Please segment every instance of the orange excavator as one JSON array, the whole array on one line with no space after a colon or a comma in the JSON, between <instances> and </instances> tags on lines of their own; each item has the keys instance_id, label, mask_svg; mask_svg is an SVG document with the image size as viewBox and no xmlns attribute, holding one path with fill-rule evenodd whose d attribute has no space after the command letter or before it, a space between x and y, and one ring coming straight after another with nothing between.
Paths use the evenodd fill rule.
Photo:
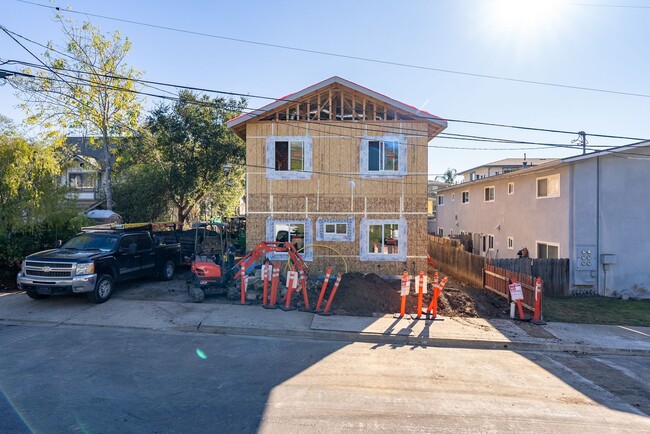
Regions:
<instances>
[{"instance_id":1,"label":"orange excavator","mask_svg":"<svg viewBox=\"0 0 650 434\"><path fill-rule=\"evenodd\" d=\"M188 291L193 302L203 302L206 294L215 294L224 293L223 289L228 283L242 278L242 269L247 270L259 260L271 253L286 253L289 260L298 272L302 272L305 278L308 274L309 270L304 260L294 245L288 242L264 241L257 245L231 268L226 267L225 273L221 264L217 264L211 257L197 255L192 262L191 268L192 278Z\"/></svg>"}]
</instances>

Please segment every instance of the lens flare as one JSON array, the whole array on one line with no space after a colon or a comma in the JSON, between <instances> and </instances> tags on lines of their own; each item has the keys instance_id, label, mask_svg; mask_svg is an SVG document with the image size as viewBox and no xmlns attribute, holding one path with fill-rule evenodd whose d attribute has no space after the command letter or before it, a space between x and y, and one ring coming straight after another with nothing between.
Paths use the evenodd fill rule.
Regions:
<instances>
[{"instance_id":1,"label":"lens flare","mask_svg":"<svg viewBox=\"0 0 650 434\"><path fill-rule=\"evenodd\" d=\"M207 356L201 349L197 348L196 351L197 356L202 359L204 360L207 359Z\"/></svg>"}]
</instances>

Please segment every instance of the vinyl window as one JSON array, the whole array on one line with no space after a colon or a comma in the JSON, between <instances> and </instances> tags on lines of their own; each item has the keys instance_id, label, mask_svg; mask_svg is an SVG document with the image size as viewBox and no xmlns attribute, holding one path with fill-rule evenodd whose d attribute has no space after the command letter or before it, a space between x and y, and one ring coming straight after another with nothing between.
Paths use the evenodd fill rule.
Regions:
<instances>
[{"instance_id":1,"label":"vinyl window","mask_svg":"<svg viewBox=\"0 0 650 434\"><path fill-rule=\"evenodd\" d=\"M514 182L510 182L509 184L508 182L508 195L513 195L514 193Z\"/></svg>"},{"instance_id":2,"label":"vinyl window","mask_svg":"<svg viewBox=\"0 0 650 434\"><path fill-rule=\"evenodd\" d=\"M491 202L495 201L495 189L494 185L489 187L485 187L484 192L484 201L487 202Z\"/></svg>"},{"instance_id":3,"label":"vinyl window","mask_svg":"<svg viewBox=\"0 0 650 434\"><path fill-rule=\"evenodd\" d=\"M469 191L463 191L462 194L462 203L468 203L470 195L469 196Z\"/></svg>"},{"instance_id":4,"label":"vinyl window","mask_svg":"<svg viewBox=\"0 0 650 434\"><path fill-rule=\"evenodd\" d=\"M537 178L537 198L545 198L560 197L560 174L556 174L550 176L541 178Z\"/></svg>"},{"instance_id":5,"label":"vinyl window","mask_svg":"<svg viewBox=\"0 0 650 434\"><path fill-rule=\"evenodd\" d=\"M537 241L537 258L559 259L560 251L560 245L556 243L545 242L541 242Z\"/></svg>"}]
</instances>

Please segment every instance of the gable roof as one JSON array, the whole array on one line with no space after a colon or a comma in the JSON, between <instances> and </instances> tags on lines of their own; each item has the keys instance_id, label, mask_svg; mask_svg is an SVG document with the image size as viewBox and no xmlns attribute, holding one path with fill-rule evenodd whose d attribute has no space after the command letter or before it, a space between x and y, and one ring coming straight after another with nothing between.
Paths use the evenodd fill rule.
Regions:
<instances>
[{"instance_id":1,"label":"gable roof","mask_svg":"<svg viewBox=\"0 0 650 434\"><path fill-rule=\"evenodd\" d=\"M435 126L435 134L430 134L432 138L447 127L447 121L437 116L409 105L367 88L337 76L334 76L296 92L285 96L275 101L260 108L244 114L227 121L227 126L235 131L240 137L245 138L245 130L244 125L249 121L263 117L266 114L284 105L301 100L304 97L319 90L334 84L338 84L377 100L411 115L416 118L421 119Z\"/></svg>"}]
</instances>

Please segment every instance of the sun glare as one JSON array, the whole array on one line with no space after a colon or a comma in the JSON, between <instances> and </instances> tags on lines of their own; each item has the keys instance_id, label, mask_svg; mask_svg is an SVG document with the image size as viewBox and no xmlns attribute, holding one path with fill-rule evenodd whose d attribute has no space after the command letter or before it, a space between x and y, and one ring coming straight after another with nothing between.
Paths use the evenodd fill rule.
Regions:
<instances>
[{"instance_id":1,"label":"sun glare","mask_svg":"<svg viewBox=\"0 0 650 434\"><path fill-rule=\"evenodd\" d=\"M496 27L499 32L513 36L533 36L538 33L543 32L546 27L552 26L560 20L563 14L563 5L561 1L557 0L495 0L489 3L490 19L492 26Z\"/></svg>"}]
</instances>

